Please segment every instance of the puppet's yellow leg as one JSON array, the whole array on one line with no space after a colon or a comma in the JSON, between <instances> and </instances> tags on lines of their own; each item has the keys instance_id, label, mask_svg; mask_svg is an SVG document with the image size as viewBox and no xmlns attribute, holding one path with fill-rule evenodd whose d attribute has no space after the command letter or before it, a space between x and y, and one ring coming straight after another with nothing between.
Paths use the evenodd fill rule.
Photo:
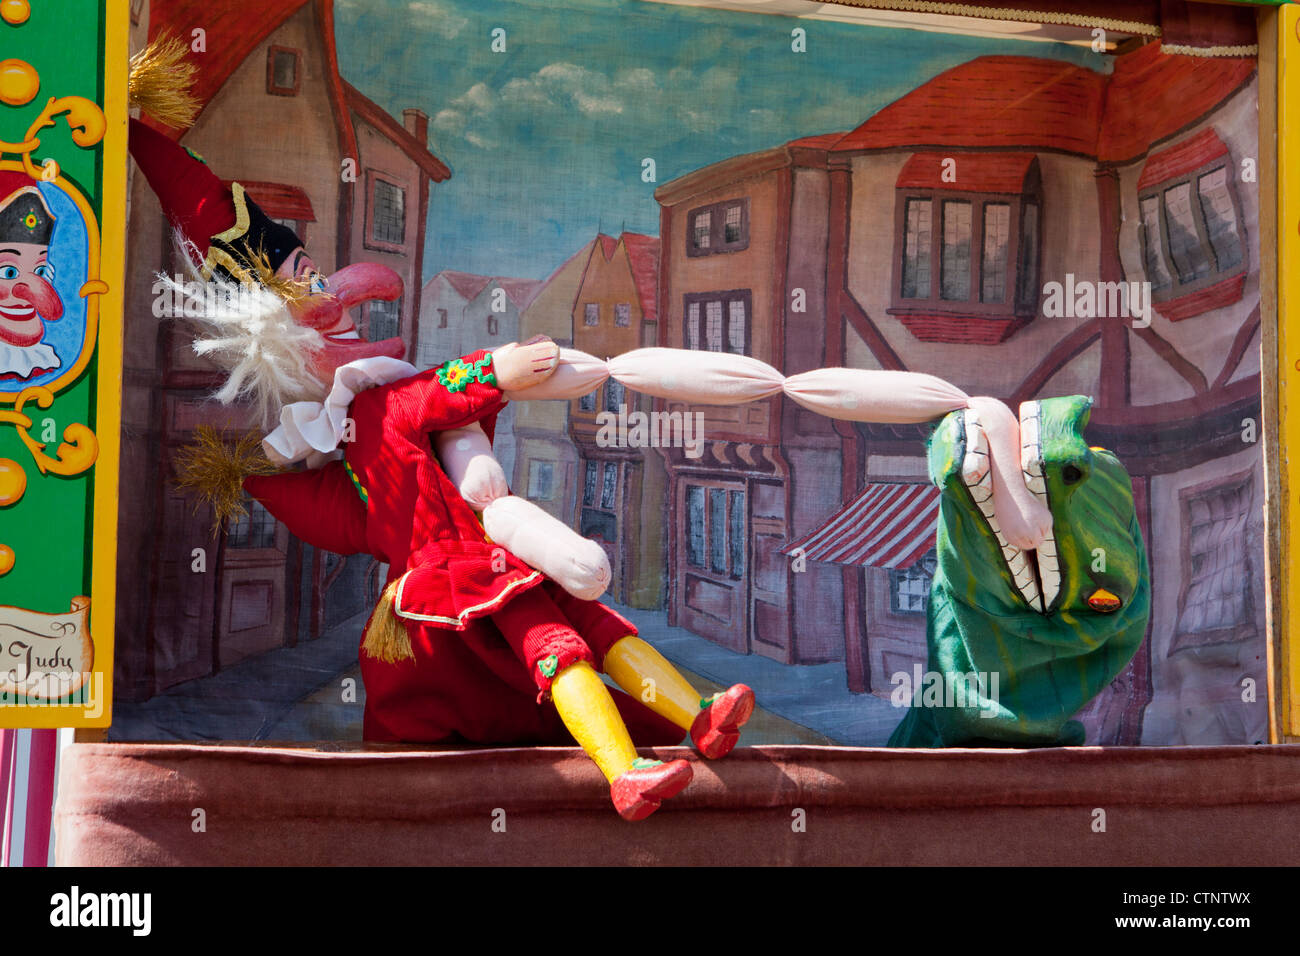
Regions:
<instances>
[{"instance_id":1,"label":"puppet's yellow leg","mask_svg":"<svg viewBox=\"0 0 1300 956\"><path fill-rule=\"evenodd\" d=\"M688 731L701 709L701 696L662 655L649 644L638 637L629 635L616 642L607 652L604 662L604 670L620 687L656 713Z\"/></svg>"},{"instance_id":2,"label":"puppet's yellow leg","mask_svg":"<svg viewBox=\"0 0 1300 956\"><path fill-rule=\"evenodd\" d=\"M631 739L607 687L593 668L585 662L579 661L559 672L551 684L552 699L566 727L611 783L633 767L637 754Z\"/></svg>"}]
</instances>

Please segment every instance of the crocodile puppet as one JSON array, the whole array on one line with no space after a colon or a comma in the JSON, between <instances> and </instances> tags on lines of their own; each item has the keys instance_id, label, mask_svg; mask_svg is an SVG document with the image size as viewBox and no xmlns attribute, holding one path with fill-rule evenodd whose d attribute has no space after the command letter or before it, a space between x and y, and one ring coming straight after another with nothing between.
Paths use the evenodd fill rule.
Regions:
<instances>
[{"instance_id":1,"label":"crocodile puppet","mask_svg":"<svg viewBox=\"0 0 1300 956\"><path fill-rule=\"evenodd\" d=\"M889 740L890 747L1079 745L1084 741L1084 727L1072 718L1111 682L1132 658L1144 638L1150 606L1148 566L1128 474L1111 451L1088 446L1082 435L1093 402L1087 397L1073 396L1026 402L1020 406L1021 463L1027 488L1051 510L1053 532L1036 551L1022 551L1007 542L994 513L987 437L972 408L951 412L937 425L928 442L929 477L941 490L935 573L927 611L928 678L917 691L908 712Z\"/></svg>"}]
</instances>

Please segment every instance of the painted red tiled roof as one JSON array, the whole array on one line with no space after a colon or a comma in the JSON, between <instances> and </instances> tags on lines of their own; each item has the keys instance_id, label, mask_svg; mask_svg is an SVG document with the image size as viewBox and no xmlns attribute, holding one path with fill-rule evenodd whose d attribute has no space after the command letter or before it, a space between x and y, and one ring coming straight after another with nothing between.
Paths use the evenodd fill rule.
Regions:
<instances>
[{"instance_id":1,"label":"painted red tiled roof","mask_svg":"<svg viewBox=\"0 0 1300 956\"><path fill-rule=\"evenodd\" d=\"M1036 159L1034 153L979 153L963 154L954 169L955 179L944 181L944 159L953 158L939 152L915 153L904 166L896 185L901 188L933 188L994 193L1020 193L1024 191L1026 178Z\"/></svg>"},{"instance_id":2,"label":"painted red tiled roof","mask_svg":"<svg viewBox=\"0 0 1300 956\"><path fill-rule=\"evenodd\" d=\"M149 40L153 41L162 33L170 33L188 41L194 29L203 28L205 36L205 53L190 55L189 60L197 69L196 79L191 91L203 108L245 59L266 37L306 4L309 0L260 0L255 5L239 0L154 0L150 5Z\"/></svg>"},{"instance_id":3,"label":"painted red tiled roof","mask_svg":"<svg viewBox=\"0 0 1300 956\"><path fill-rule=\"evenodd\" d=\"M426 143L422 143L388 113L345 80L341 80L345 101L350 109L386 136L415 162L429 178L436 182L442 182L450 178L451 173L447 166L429 151Z\"/></svg>"},{"instance_id":4,"label":"painted red tiled roof","mask_svg":"<svg viewBox=\"0 0 1300 956\"><path fill-rule=\"evenodd\" d=\"M1215 159L1228 153L1227 147L1212 128L1207 128L1195 136L1169 149L1152 155L1144 166L1137 187L1140 192L1153 185L1173 179L1194 171Z\"/></svg>"},{"instance_id":5,"label":"painted red tiled roof","mask_svg":"<svg viewBox=\"0 0 1300 956\"><path fill-rule=\"evenodd\" d=\"M1154 143L1192 124L1241 86L1255 72L1255 58L1213 58L1163 54L1159 43L1151 43L1117 59L1111 76L1059 61L1017 56L984 56L954 67L885 107L834 145L834 151L928 147L986 147L1006 149L1053 149L1118 163L1139 157Z\"/></svg>"},{"instance_id":6,"label":"painted red tiled roof","mask_svg":"<svg viewBox=\"0 0 1300 956\"><path fill-rule=\"evenodd\" d=\"M634 233L624 232L620 238L627 251L644 321L658 321L657 283L660 252L660 238Z\"/></svg>"},{"instance_id":7,"label":"painted red tiled roof","mask_svg":"<svg viewBox=\"0 0 1300 956\"><path fill-rule=\"evenodd\" d=\"M262 181L246 181L240 180L240 184L257 205L271 218L315 222L316 218L310 199L305 191L298 187L282 183ZM233 180L223 180L223 184L229 187Z\"/></svg>"},{"instance_id":8,"label":"painted red tiled roof","mask_svg":"<svg viewBox=\"0 0 1300 956\"><path fill-rule=\"evenodd\" d=\"M1096 155L1102 161L1118 162L1131 160L1144 154L1151 146L1197 121L1245 83L1256 70L1256 60L1252 57L1219 58L1162 54L1159 43L1152 43L1118 59L1107 90L1105 114Z\"/></svg>"},{"instance_id":9,"label":"painted red tiled roof","mask_svg":"<svg viewBox=\"0 0 1300 956\"><path fill-rule=\"evenodd\" d=\"M1008 149L1056 148L1078 153L1091 153L1095 148L1096 132L1101 120L1104 77L1088 69L1059 61L1017 56L984 56L948 70L885 107L838 142L834 151L935 146L982 146Z\"/></svg>"},{"instance_id":10,"label":"painted red tiled roof","mask_svg":"<svg viewBox=\"0 0 1300 956\"><path fill-rule=\"evenodd\" d=\"M479 295L491 280L491 277L452 270L443 270L439 275L443 277L464 300L471 301Z\"/></svg>"},{"instance_id":11,"label":"painted red tiled roof","mask_svg":"<svg viewBox=\"0 0 1300 956\"><path fill-rule=\"evenodd\" d=\"M829 149L846 136L844 131L834 133L819 134L802 137L788 142L786 146L790 148L800 148Z\"/></svg>"},{"instance_id":12,"label":"painted red tiled roof","mask_svg":"<svg viewBox=\"0 0 1300 956\"><path fill-rule=\"evenodd\" d=\"M511 300L521 310L531 299L533 294L542 283L538 280L503 277L497 277L491 280L493 284L503 289Z\"/></svg>"}]
</instances>

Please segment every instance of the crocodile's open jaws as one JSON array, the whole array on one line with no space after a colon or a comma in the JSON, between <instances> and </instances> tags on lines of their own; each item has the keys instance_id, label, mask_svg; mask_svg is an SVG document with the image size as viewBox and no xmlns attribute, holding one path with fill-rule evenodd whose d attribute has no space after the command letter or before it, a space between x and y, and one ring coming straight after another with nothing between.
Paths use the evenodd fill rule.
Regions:
<instances>
[{"instance_id":1,"label":"crocodile's open jaws","mask_svg":"<svg viewBox=\"0 0 1300 956\"><path fill-rule=\"evenodd\" d=\"M1013 467L989 454L1013 455L1013 417L1003 405L982 398L942 419L929 439L929 477L942 491L936 549L938 561L927 613L928 672L971 691L936 703L917 693L909 712L889 742L895 746L950 746L963 744L1036 745L1083 742L1082 726L1071 719L1124 668L1144 638L1150 607L1150 587L1146 556L1128 474L1113 453L1088 445L1083 435L1092 401L1084 396L1027 401L1018 409L1019 459ZM999 494L1004 507L1017 507L1019 521L1026 506L1047 508L1051 526L1035 522L1032 538L1004 529L1012 518L998 513ZM1000 475L1024 482L1018 489L996 488ZM1020 498L1010 505L1009 490Z\"/></svg>"}]
</instances>

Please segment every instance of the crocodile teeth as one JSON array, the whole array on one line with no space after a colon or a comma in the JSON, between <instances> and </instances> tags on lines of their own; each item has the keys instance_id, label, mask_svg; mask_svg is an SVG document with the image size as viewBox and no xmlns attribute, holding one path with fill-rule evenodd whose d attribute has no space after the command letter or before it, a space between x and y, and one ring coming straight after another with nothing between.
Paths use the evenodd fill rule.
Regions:
<instances>
[{"instance_id":1,"label":"crocodile teeth","mask_svg":"<svg viewBox=\"0 0 1300 956\"><path fill-rule=\"evenodd\" d=\"M1009 544L996 519L994 507L992 477L987 437L974 410L966 409L964 416L966 438L962 469L962 478L976 506L984 517L995 536L1016 588L1031 608L1042 613L1045 605L1034 569L1030 564L1030 555ZM1045 502L1046 498L1046 485L1042 475L1041 449L1038 443L1037 403L1025 403L1034 406L1035 414L1028 433L1033 441L1027 448L1022 440L1022 466L1027 486ZM1048 604L1059 590L1059 575L1056 571L1055 542L1050 541L1051 565L1055 577L1044 576L1044 589L1048 591ZM1041 555L1036 558L1040 575L1044 560ZM1022 439L1027 433L1022 420Z\"/></svg>"},{"instance_id":2,"label":"crocodile teeth","mask_svg":"<svg viewBox=\"0 0 1300 956\"><path fill-rule=\"evenodd\" d=\"M981 488L991 497L992 487L987 438L975 412L971 409L966 409L964 416L966 439L962 470L963 481L970 489Z\"/></svg>"},{"instance_id":3,"label":"crocodile teeth","mask_svg":"<svg viewBox=\"0 0 1300 956\"><path fill-rule=\"evenodd\" d=\"M1047 554L1041 547L1037 552L1037 559L1039 571L1039 576L1042 586L1042 597L1046 606L1050 606L1055 600L1059 592L1061 579L1058 561L1054 551L1054 541L1053 543L1053 554Z\"/></svg>"}]
</instances>

